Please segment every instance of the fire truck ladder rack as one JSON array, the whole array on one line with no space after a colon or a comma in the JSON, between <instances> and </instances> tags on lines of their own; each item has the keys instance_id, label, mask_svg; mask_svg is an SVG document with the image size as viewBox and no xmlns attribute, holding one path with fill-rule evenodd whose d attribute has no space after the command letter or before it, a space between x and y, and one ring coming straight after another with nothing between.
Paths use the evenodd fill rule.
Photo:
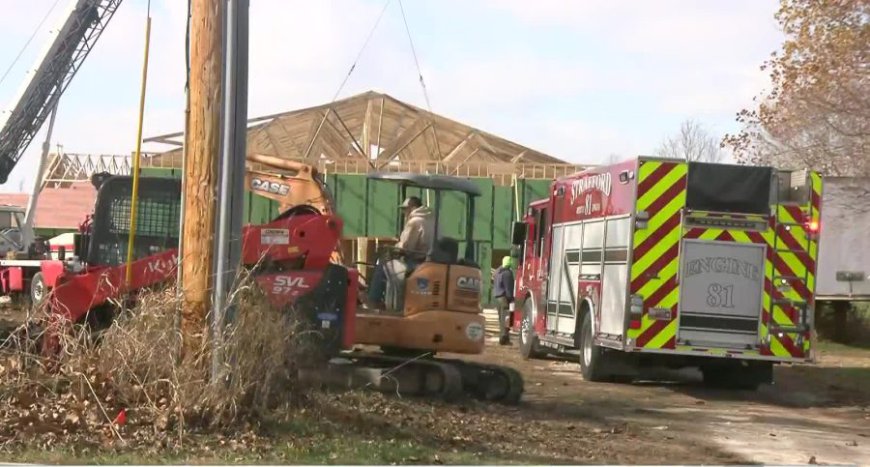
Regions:
<instances>
[{"instance_id":1,"label":"fire truck ladder rack","mask_svg":"<svg viewBox=\"0 0 870 467\"><path fill-rule=\"evenodd\" d=\"M0 126L0 185L5 182L34 137L57 104L58 100L92 49L122 1L123 0L78 0L71 9L63 25L58 31L55 39L44 53L41 60L32 77L25 85L7 118Z\"/></svg>"},{"instance_id":2,"label":"fire truck ladder rack","mask_svg":"<svg viewBox=\"0 0 870 467\"><path fill-rule=\"evenodd\" d=\"M797 333L805 332L809 325L809 316L808 303L804 300L794 300L787 298L772 298L771 303L772 307L771 314L777 305L781 306L785 305L798 310L800 314L798 324L793 327L779 326L771 327L770 332ZM797 256L806 254L804 250L780 247L779 234L781 228L789 231L794 228L807 228L798 218L798 222L780 222L778 207L775 216L775 226L773 239L774 263L781 260L776 258L780 253L793 254ZM804 267L804 276L779 275L776 265L773 270L773 287L790 288L791 281L801 281L808 285L810 270ZM808 219L813 219L813 210L812 203L809 203ZM793 173L790 178L789 189L796 178ZM780 178L776 177L778 185L784 183ZM806 177L806 172L801 171L802 174Z\"/></svg>"}]
</instances>

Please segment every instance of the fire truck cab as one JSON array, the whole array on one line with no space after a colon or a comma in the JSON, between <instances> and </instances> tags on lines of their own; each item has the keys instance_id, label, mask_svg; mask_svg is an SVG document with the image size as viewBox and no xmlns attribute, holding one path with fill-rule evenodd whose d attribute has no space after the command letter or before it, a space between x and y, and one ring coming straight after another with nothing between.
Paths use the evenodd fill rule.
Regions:
<instances>
[{"instance_id":1,"label":"fire truck cab","mask_svg":"<svg viewBox=\"0 0 870 467\"><path fill-rule=\"evenodd\" d=\"M641 157L611 165L591 168L553 182L548 198L530 203L522 221L513 225L514 254L518 260L516 287L517 306L512 325L520 333L520 351L525 359L549 354L578 354L584 379L598 381L635 376L642 366L698 367L706 383L718 386L751 389L772 381L773 363L813 361L813 308L820 214L821 178L816 172Z\"/></svg>"}]
</instances>

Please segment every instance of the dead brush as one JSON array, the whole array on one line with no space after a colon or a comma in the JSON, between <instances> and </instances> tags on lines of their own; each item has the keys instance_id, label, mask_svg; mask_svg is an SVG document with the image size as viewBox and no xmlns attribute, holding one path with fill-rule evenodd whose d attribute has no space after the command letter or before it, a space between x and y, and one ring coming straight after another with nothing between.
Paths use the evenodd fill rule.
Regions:
<instances>
[{"instance_id":1,"label":"dead brush","mask_svg":"<svg viewBox=\"0 0 870 467\"><path fill-rule=\"evenodd\" d=\"M204 339L204 348L194 354L183 356L178 321L181 300L175 288L140 293L133 308L120 307L111 325L95 334L84 327L64 335L57 367L54 371L46 371L44 366L0 363L0 391L10 406L32 405L34 400L45 404L66 406L62 411L76 413L57 427L63 433L79 432L88 427L102 429L106 435L122 440L133 430L145 428L149 433L180 437L189 432L231 431L250 428L277 407L291 402L302 390L296 380L297 363L306 356L312 341L288 310L275 309L250 278L243 278L235 290L237 304L235 318L218 339ZM20 345L17 351L5 356L17 362L40 361ZM0 410L0 424L15 416L15 410ZM114 422L122 410L128 418L125 428ZM4 396L27 393L28 397L8 398ZM220 356L215 365L212 352Z\"/></svg>"}]
</instances>

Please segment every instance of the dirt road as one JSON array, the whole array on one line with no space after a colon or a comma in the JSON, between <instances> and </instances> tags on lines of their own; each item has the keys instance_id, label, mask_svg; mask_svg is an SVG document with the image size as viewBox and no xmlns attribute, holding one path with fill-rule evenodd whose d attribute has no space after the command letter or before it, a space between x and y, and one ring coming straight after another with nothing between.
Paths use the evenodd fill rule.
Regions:
<instances>
[{"instance_id":1,"label":"dirt road","mask_svg":"<svg viewBox=\"0 0 870 467\"><path fill-rule=\"evenodd\" d=\"M522 371L526 381L524 412L529 416L603 421L609 424L625 423L643 437L659 438L663 444L685 445L689 443L699 448L732 454L749 462L772 463L831 463L870 464L870 351L836 348L822 352L819 364L812 366L781 366L776 368L775 385L764 387L757 392L711 390L700 385L700 375L693 372L663 372L652 376L665 379L669 382L637 382L633 384L588 383L580 375L579 364L553 359L525 361L520 358L515 339L513 347L499 347L495 336L491 336L485 360L509 364ZM651 458L637 462L660 463L660 459Z\"/></svg>"}]
</instances>

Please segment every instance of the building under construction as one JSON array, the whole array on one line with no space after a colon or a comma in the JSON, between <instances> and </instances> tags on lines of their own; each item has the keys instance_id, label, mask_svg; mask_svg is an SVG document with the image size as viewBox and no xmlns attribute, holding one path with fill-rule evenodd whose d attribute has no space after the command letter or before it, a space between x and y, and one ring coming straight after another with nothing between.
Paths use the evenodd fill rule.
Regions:
<instances>
[{"instance_id":1,"label":"building under construction","mask_svg":"<svg viewBox=\"0 0 870 467\"><path fill-rule=\"evenodd\" d=\"M484 195L475 205L475 239L479 265L491 265L509 250L511 225L530 200L545 197L552 179L578 171L579 167L481 130L426 111L381 93L368 92L324 105L250 119L247 141L248 152L304 162L319 169L333 195L337 210L345 222L343 247L344 257L351 261L372 262L372 256L381 244L391 244L401 229L399 189L394 185L370 181L364 174L375 171L445 174L469 178L479 185ZM60 154L53 157L46 171L36 217L36 227L47 236L75 229L94 204L95 192L89 181L90 174L103 171L118 174L130 174L130 156L99 156ZM149 137L145 142L175 145L177 149L142 157L142 175L180 176L183 159L183 133ZM464 200L458 196L445 198L439 224L444 235L460 238L465 237ZM245 202L245 221L251 223L264 223L277 214L277 203L247 192ZM0 195L0 203L25 205L27 196L18 196ZM484 302L490 298L488 284L484 292Z\"/></svg>"}]
</instances>

